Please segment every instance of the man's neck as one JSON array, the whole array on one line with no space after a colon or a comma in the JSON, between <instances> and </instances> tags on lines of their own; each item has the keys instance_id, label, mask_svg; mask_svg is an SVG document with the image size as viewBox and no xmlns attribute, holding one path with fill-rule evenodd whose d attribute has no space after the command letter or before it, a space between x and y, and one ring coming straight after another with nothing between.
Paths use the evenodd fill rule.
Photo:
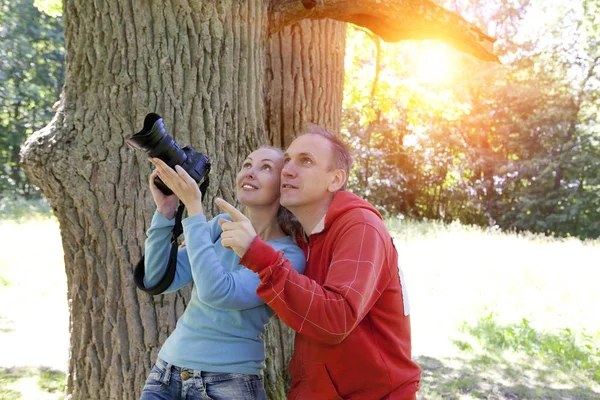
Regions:
<instances>
[{"instance_id":1,"label":"man's neck","mask_svg":"<svg viewBox=\"0 0 600 400\"><path fill-rule=\"evenodd\" d=\"M290 210L298 220L306 234L309 236L326 214L334 196L332 196L326 200L320 203L306 205L296 208Z\"/></svg>"}]
</instances>

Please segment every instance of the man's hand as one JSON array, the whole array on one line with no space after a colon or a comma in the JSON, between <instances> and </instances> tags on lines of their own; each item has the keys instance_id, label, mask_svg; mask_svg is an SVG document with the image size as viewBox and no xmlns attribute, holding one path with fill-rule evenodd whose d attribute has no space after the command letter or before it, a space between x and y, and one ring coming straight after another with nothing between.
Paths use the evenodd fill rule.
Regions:
<instances>
[{"instance_id":1,"label":"man's hand","mask_svg":"<svg viewBox=\"0 0 600 400\"><path fill-rule=\"evenodd\" d=\"M241 258L243 257L254 239L257 235L255 230L250 221L247 217L234 207L222 199L219 198L215 200L216 205L231 217L231 221L224 219L219 219L218 223L221 227L223 231L221 235L222 243L223 247L231 249Z\"/></svg>"},{"instance_id":2,"label":"man's hand","mask_svg":"<svg viewBox=\"0 0 600 400\"><path fill-rule=\"evenodd\" d=\"M177 165L174 170L161 160L157 158L150 158L150 160L156 168L157 174L163 182L184 204L188 211L188 215L191 216L199 214L203 214L202 199L202 195L198 186L194 179L181 167Z\"/></svg>"}]
</instances>

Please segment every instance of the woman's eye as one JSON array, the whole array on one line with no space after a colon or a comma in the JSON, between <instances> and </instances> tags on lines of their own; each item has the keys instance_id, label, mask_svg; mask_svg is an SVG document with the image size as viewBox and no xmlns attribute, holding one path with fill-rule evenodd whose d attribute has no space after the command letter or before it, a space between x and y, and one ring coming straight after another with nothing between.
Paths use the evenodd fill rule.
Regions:
<instances>
[{"instance_id":1,"label":"woman's eye","mask_svg":"<svg viewBox=\"0 0 600 400\"><path fill-rule=\"evenodd\" d=\"M269 171L273 168L269 165L263 165L262 168L262 170L267 170Z\"/></svg>"},{"instance_id":2,"label":"woman's eye","mask_svg":"<svg viewBox=\"0 0 600 400\"><path fill-rule=\"evenodd\" d=\"M242 167L242 168L247 169L245 168L249 168L251 167L251 163L244 163Z\"/></svg>"}]
</instances>

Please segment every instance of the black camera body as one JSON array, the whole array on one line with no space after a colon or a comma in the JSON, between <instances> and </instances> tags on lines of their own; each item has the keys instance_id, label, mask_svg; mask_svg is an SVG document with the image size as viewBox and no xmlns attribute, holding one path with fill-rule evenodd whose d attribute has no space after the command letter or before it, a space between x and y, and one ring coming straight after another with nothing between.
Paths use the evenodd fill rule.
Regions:
<instances>
[{"instance_id":1,"label":"black camera body","mask_svg":"<svg viewBox=\"0 0 600 400\"><path fill-rule=\"evenodd\" d=\"M145 116L143 129L126 140L127 144L136 149L144 151L151 157L159 158L172 168L179 164L199 185L207 176L210 171L211 165L209 158L204 154L196 151L190 146L185 146L181 148L167 132L162 119L158 114L150 113ZM170 195L174 193L164 184L160 178L156 177L154 182L159 189L166 195Z\"/></svg>"}]
</instances>

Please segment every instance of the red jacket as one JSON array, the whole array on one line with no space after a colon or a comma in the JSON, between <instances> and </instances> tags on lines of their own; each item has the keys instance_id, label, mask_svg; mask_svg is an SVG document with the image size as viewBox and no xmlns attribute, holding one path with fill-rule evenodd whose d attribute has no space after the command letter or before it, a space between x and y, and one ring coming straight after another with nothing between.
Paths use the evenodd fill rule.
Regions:
<instances>
[{"instance_id":1,"label":"red jacket","mask_svg":"<svg viewBox=\"0 0 600 400\"><path fill-rule=\"evenodd\" d=\"M261 280L257 292L288 326L296 331L294 352L289 366L293 384L287 398L309 400L350 399L354 400L397 399L414 399L419 385L421 370L411 359L410 316L405 316L401 282L399 276L397 252L379 213L367 202L349 192L343 191L335 195L326 215L324 231L310 235L308 244L301 236L299 242L307 257L305 275L298 274L284 258L257 236L240 263L258 273Z\"/></svg>"}]
</instances>

